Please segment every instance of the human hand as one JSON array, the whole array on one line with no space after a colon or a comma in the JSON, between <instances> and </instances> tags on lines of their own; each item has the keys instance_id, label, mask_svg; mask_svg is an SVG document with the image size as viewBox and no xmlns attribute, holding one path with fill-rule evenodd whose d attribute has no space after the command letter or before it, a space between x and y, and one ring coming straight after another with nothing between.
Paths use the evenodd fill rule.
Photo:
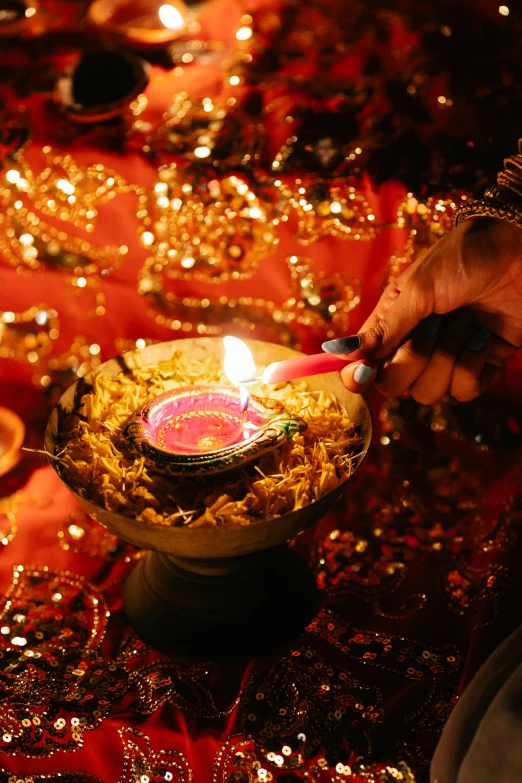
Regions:
<instances>
[{"instance_id":1,"label":"human hand","mask_svg":"<svg viewBox=\"0 0 522 783\"><path fill-rule=\"evenodd\" d=\"M391 282L358 335L324 343L322 349L354 360L342 370L342 382L351 391L362 392L375 380L377 388L386 396L397 396L409 390L415 400L423 404L432 404L448 392L459 401L470 401L482 392L514 352L522 346L522 228L495 218L473 218L464 222L438 242L423 259L416 262L399 278Z\"/></svg>"}]
</instances>

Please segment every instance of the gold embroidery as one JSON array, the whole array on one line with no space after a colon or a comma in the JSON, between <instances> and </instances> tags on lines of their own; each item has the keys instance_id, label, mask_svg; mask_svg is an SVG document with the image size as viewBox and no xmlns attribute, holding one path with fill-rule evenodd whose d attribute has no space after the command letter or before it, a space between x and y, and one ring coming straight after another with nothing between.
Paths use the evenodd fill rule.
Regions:
<instances>
[{"instance_id":1,"label":"gold embroidery","mask_svg":"<svg viewBox=\"0 0 522 783\"><path fill-rule=\"evenodd\" d=\"M192 783L193 779L191 768L183 753L172 750L162 750L155 752L152 747L149 737L141 731L130 728L120 728L118 731L123 745L124 759L122 771L119 778L118 783ZM0 768L0 773L6 775L6 783L65 783L104 783L97 776L84 772L70 769L46 774L14 775L10 774L8 770ZM108 774L104 779L109 783Z\"/></svg>"},{"instance_id":2,"label":"gold embroidery","mask_svg":"<svg viewBox=\"0 0 522 783\"><path fill-rule=\"evenodd\" d=\"M45 567L17 566L14 570L13 582L3 599L0 621L0 688L3 694L0 716L0 740L3 753L35 757L50 755L58 750L72 751L82 746L85 732L96 728L108 713L112 703L128 689L127 674L120 665L102 660L99 650L105 631L108 613L104 600L88 583L66 571L58 572Z\"/></svg>"},{"instance_id":3,"label":"gold embroidery","mask_svg":"<svg viewBox=\"0 0 522 783\"><path fill-rule=\"evenodd\" d=\"M229 279L242 279L250 277L257 268L259 260L269 255L277 243L274 230L271 198L252 182L247 173L222 175L210 167L197 165L184 167L173 165L159 169L158 179L151 193L140 191L138 216L142 221L139 231L141 243L153 253L146 263L146 269L170 279L190 279L221 283ZM143 278L139 284L140 293L145 293Z\"/></svg>"},{"instance_id":4,"label":"gold embroidery","mask_svg":"<svg viewBox=\"0 0 522 783\"><path fill-rule=\"evenodd\" d=\"M119 732L124 748L124 764L119 783L192 783L193 777L188 761L182 752L170 750L153 751L150 740L145 734L138 730L130 728L120 728Z\"/></svg>"}]
</instances>

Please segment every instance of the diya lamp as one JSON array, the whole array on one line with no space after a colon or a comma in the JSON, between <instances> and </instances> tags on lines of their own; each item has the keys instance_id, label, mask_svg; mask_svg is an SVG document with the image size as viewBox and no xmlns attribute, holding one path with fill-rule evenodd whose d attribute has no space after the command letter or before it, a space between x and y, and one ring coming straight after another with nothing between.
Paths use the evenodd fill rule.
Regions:
<instances>
[{"instance_id":1,"label":"diya lamp","mask_svg":"<svg viewBox=\"0 0 522 783\"><path fill-rule=\"evenodd\" d=\"M0 407L0 476L9 472L18 462L21 456L21 450L25 435L25 426L19 416L11 410L4 407Z\"/></svg>"},{"instance_id":2,"label":"diya lamp","mask_svg":"<svg viewBox=\"0 0 522 783\"><path fill-rule=\"evenodd\" d=\"M150 67L146 61L132 54L118 51L101 50L96 52L83 53L78 60L70 65L58 78L55 86L54 97L65 113L72 121L82 124L86 124L106 121L131 112L133 102L140 104L141 100L147 101L142 94L148 84Z\"/></svg>"},{"instance_id":3,"label":"diya lamp","mask_svg":"<svg viewBox=\"0 0 522 783\"><path fill-rule=\"evenodd\" d=\"M247 387L256 382L256 370L252 355L247 345L237 338L227 336L224 340L225 348L224 369L228 379L235 387L212 385L176 389L159 396L148 403L135 415L124 432L133 450L144 458L155 471L170 476L191 476L221 473L236 468L241 468L308 427L305 421L285 412L283 406L275 401L264 401L251 395Z\"/></svg>"},{"instance_id":4,"label":"diya lamp","mask_svg":"<svg viewBox=\"0 0 522 783\"><path fill-rule=\"evenodd\" d=\"M129 0L94 0L89 9L88 16L91 21L118 43L134 48L143 49L163 47L177 39L191 22L191 15L182 0Z\"/></svg>"},{"instance_id":5,"label":"diya lamp","mask_svg":"<svg viewBox=\"0 0 522 783\"><path fill-rule=\"evenodd\" d=\"M21 35L33 26L38 12L38 3L34 0L0 0L0 37L12 37Z\"/></svg>"},{"instance_id":6,"label":"diya lamp","mask_svg":"<svg viewBox=\"0 0 522 783\"><path fill-rule=\"evenodd\" d=\"M124 592L124 608L129 619L143 639L158 648L205 656L238 653L253 642L259 651L261 628L268 628L277 638L309 619L315 588L313 576L285 544L321 518L341 496L349 479L361 464L371 441L372 426L370 414L362 397L346 391L337 374L319 374L307 379L308 391L335 397L361 435L361 447L352 459L352 471L337 487L316 501L288 513L246 524L200 527L148 524L96 504L67 484L84 510L117 537L148 551L128 577ZM172 360L179 351L204 364L210 357L222 363L232 386L207 385L173 390L152 400L133 416L124 433L130 447L151 463L164 482L171 477L174 497L180 476L197 484L207 474L218 491L226 491L226 470L230 481L254 459L304 430L306 423L286 411L273 401L258 398L250 393L260 379L256 367L303 359L303 355L286 347L259 341L200 337L150 345L139 351L130 351L101 365L95 372L110 376ZM74 383L64 394L51 414L45 436L45 449L55 455L63 438L61 428L66 414L75 410L76 387ZM52 466L60 476L60 460L51 459ZM89 384L89 374L81 382Z\"/></svg>"}]
</instances>

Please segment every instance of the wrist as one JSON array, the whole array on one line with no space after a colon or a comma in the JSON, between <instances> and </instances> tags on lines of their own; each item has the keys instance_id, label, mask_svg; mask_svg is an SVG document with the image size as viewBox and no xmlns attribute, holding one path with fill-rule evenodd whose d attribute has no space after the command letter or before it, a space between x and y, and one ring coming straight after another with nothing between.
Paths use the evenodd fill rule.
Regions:
<instances>
[{"instance_id":1,"label":"wrist","mask_svg":"<svg viewBox=\"0 0 522 783\"><path fill-rule=\"evenodd\" d=\"M522 226L495 217L483 216L474 216L462 222L455 231L460 233L460 241L465 243L471 247L475 248L474 253L482 251L486 253L491 263L502 260L511 259L511 263L522 264Z\"/></svg>"}]
</instances>

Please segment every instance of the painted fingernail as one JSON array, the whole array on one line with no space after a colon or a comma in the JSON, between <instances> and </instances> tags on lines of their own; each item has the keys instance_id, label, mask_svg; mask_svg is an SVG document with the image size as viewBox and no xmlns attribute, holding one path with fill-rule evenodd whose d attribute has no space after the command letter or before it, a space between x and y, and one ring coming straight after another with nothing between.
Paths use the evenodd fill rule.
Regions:
<instances>
[{"instance_id":1,"label":"painted fingernail","mask_svg":"<svg viewBox=\"0 0 522 783\"><path fill-rule=\"evenodd\" d=\"M364 385L370 382L373 377L375 373L375 369L371 367L367 366L363 364L359 364L356 369L354 373L354 379L357 384Z\"/></svg>"},{"instance_id":2,"label":"painted fingernail","mask_svg":"<svg viewBox=\"0 0 522 783\"><path fill-rule=\"evenodd\" d=\"M482 351L489 339L491 335L491 331L486 327L481 327L475 334L470 341L468 345L469 350L474 352L478 352Z\"/></svg>"},{"instance_id":3,"label":"painted fingernail","mask_svg":"<svg viewBox=\"0 0 522 783\"><path fill-rule=\"evenodd\" d=\"M419 330L422 336L429 338L434 337L438 330L442 319L441 314L433 313L421 322L419 326Z\"/></svg>"},{"instance_id":4,"label":"painted fingernail","mask_svg":"<svg viewBox=\"0 0 522 783\"><path fill-rule=\"evenodd\" d=\"M355 351L359 349L361 344L361 339L359 335L355 335L344 338L337 339L325 342L322 344L322 348L325 352L338 355L344 355Z\"/></svg>"}]
</instances>

